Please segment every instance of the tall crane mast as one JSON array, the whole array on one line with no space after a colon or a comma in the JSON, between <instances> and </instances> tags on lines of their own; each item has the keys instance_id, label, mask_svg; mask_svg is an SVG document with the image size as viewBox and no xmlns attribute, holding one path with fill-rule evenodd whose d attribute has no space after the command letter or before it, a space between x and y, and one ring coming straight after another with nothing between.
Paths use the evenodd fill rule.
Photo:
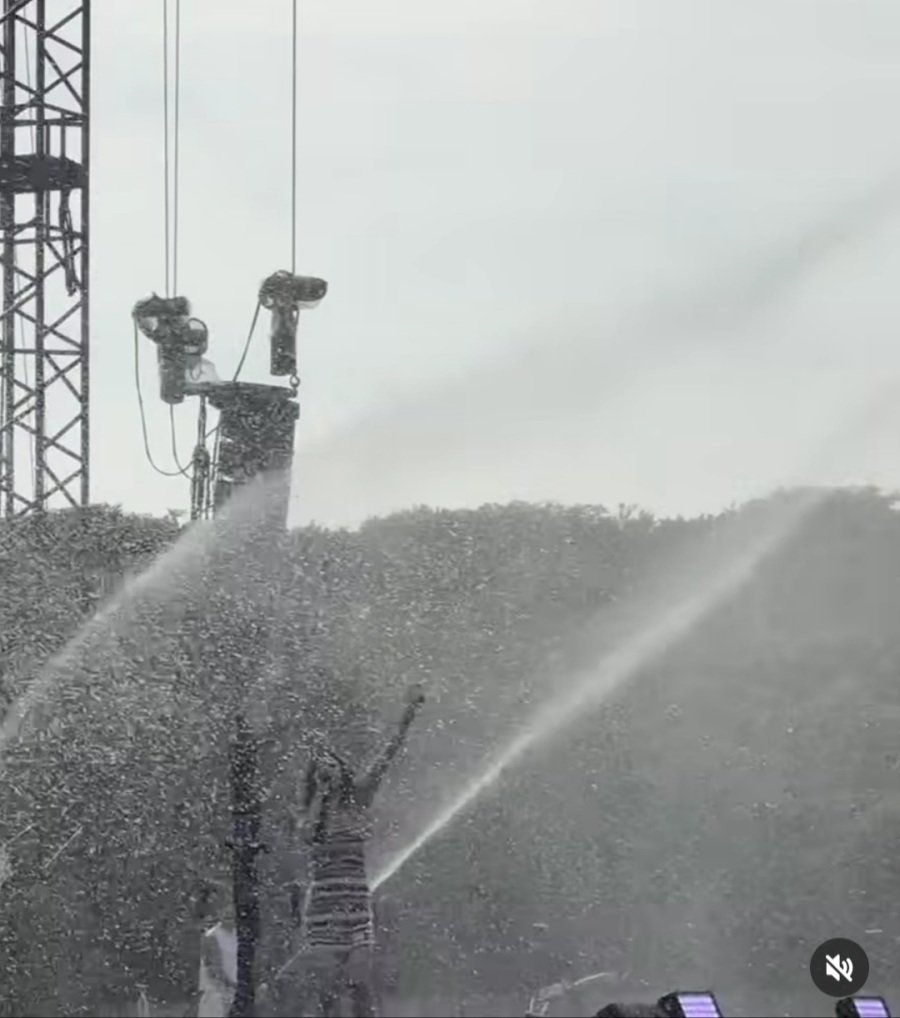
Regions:
<instances>
[{"instance_id":1,"label":"tall crane mast","mask_svg":"<svg viewBox=\"0 0 900 1018\"><path fill-rule=\"evenodd\" d=\"M86 506L89 501L89 196L90 0L0 0L0 235L2 239L2 318L0 322L0 519L20 516L53 508ZM134 309L135 327L156 344L162 401L171 407L192 396L199 400L198 441L192 465L192 517L218 515L241 488L265 477L277 492L260 522L264 536L285 528L297 407L296 342L299 312L317 305L328 289L324 280L296 275L296 2L293 14L291 217L291 269L273 273L260 287L257 308L272 312L270 373L291 379L289 387L241 382L221 382L205 357L209 337L204 322L192 317L187 299L169 294L140 302ZM261 813L256 741L245 714L249 675L233 675L236 704L231 750L233 892L237 918L238 980L231 1015L250 1018L255 1014L255 958L260 923L257 867ZM206 450L207 404L220 412L213 455Z\"/></svg>"},{"instance_id":2,"label":"tall crane mast","mask_svg":"<svg viewBox=\"0 0 900 1018\"><path fill-rule=\"evenodd\" d=\"M2 314L0 370L0 517L14 517L55 507L84 506L89 502L89 192L90 0L2 0L0 59L2 63L2 109L0 113L0 233L2 237Z\"/></svg>"}]
</instances>

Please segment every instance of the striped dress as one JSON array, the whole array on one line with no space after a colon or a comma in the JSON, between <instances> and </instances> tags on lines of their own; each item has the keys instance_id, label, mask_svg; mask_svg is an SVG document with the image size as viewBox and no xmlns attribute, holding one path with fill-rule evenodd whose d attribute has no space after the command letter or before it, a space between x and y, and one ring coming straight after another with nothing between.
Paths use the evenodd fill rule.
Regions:
<instances>
[{"instance_id":1,"label":"striped dress","mask_svg":"<svg viewBox=\"0 0 900 1018\"><path fill-rule=\"evenodd\" d=\"M336 802L328 804L321 819L321 825L311 842L310 882L306 895L303 920L304 944L305 949L344 952L359 948L371 948L374 943L374 926L371 897L366 870L365 847L372 832L366 811L356 803Z\"/></svg>"}]
</instances>

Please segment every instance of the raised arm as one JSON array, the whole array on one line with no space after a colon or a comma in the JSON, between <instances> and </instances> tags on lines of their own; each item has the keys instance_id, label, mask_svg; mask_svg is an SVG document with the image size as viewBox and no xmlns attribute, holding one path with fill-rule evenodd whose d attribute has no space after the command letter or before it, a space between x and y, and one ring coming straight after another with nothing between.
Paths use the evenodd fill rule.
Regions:
<instances>
[{"instance_id":1,"label":"raised arm","mask_svg":"<svg viewBox=\"0 0 900 1018\"><path fill-rule=\"evenodd\" d=\"M301 843L308 844L314 839L315 830L321 815L322 804L324 796L324 790L316 779L316 768L315 759L311 757L309 761L301 788L301 798L300 811L293 816L294 826L293 833Z\"/></svg>"},{"instance_id":2,"label":"raised arm","mask_svg":"<svg viewBox=\"0 0 900 1018\"><path fill-rule=\"evenodd\" d=\"M298 839L302 844L309 845L316 840L320 825L324 798L324 792L318 788L304 805L304 809L297 819L297 829Z\"/></svg>"},{"instance_id":3,"label":"raised arm","mask_svg":"<svg viewBox=\"0 0 900 1018\"><path fill-rule=\"evenodd\" d=\"M421 686L417 685L410 688L406 698L406 706L395 734L387 743L372 764L357 782L360 795L369 800L377 790L388 768L404 744L410 727L425 700Z\"/></svg>"}]
</instances>

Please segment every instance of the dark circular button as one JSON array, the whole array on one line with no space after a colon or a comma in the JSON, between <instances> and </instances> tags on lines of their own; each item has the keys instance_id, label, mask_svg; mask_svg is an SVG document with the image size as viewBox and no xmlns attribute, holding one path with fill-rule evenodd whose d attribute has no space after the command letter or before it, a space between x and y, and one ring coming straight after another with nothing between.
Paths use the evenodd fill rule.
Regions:
<instances>
[{"instance_id":1,"label":"dark circular button","mask_svg":"<svg viewBox=\"0 0 900 1018\"><path fill-rule=\"evenodd\" d=\"M836 998L854 995L862 989L868 979L869 971L869 962L866 954L862 947L849 939L835 938L822 943L813 953L810 964L810 971L813 982L821 992Z\"/></svg>"}]
</instances>

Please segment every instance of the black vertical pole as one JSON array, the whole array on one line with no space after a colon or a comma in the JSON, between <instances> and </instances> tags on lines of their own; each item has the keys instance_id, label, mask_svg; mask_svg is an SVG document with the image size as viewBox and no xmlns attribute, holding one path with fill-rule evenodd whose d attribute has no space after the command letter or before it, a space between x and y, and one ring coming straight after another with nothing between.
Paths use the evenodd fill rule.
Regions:
<instances>
[{"instance_id":1,"label":"black vertical pole","mask_svg":"<svg viewBox=\"0 0 900 1018\"><path fill-rule=\"evenodd\" d=\"M233 886L237 940L237 986L229 1018L253 1018L255 1011L254 961L260 929L257 859L260 849L261 802L258 767L258 749L255 737L244 714L238 713L235 720L235 736L232 744L230 765L232 794L233 842L231 846L233 858Z\"/></svg>"}]
</instances>

